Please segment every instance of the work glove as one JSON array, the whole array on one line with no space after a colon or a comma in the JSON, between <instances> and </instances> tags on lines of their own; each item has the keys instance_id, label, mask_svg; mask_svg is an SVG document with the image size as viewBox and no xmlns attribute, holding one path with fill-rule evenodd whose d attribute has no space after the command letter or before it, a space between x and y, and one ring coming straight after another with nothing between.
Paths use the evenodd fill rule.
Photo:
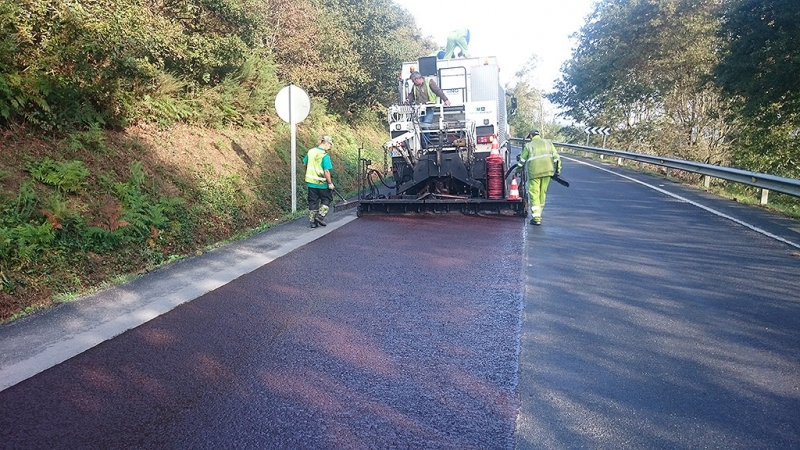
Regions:
<instances>
[{"instance_id":1,"label":"work glove","mask_svg":"<svg viewBox=\"0 0 800 450\"><path fill-rule=\"evenodd\" d=\"M559 176L561 172L561 162L559 161L558 160L555 166L555 176Z\"/></svg>"},{"instance_id":2,"label":"work glove","mask_svg":"<svg viewBox=\"0 0 800 450\"><path fill-rule=\"evenodd\" d=\"M515 171L518 176L521 176L523 171L523 166L521 165L517 165Z\"/></svg>"}]
</instances>

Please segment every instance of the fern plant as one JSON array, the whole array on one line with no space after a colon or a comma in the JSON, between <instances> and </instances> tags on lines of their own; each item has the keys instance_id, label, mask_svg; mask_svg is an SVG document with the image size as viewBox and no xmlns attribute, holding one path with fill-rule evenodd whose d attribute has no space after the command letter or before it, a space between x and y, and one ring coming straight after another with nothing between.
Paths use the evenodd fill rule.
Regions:
<instances>
[{"instance_id":1,"label":"fern plant","mask_svg":"<svg viewBox=\"0 0 800 450\"><path fill-rule=\"evenodd\" d=\"M116 248L126 241L125 233L123 228L119 228L112 230L96 226L91 226L86 229L84 236L87 242L86 248L90 249L98 253L103 253Z\"/></svg>"},{"instance_id":2,"label":"fern plant","mask_svg":"<svg viewBox=\"0 0 800 450\"><path fill-rule=\"evenodd\" d=\"M81 239L85 241L85 248L101 253L114 249L126 240L125 232L125 228L131 224L122 219L124 212L122 206L113 196L106 194L101 201L99 215L99 220L91 225L82 230Z\"/></svg>"},{"instance_id":3,"label":"fern plant","mask_svg":"<svg viewBox=\"0 0 800 450\"><path fill-rule=\"evenodd\" d=\"M62 162L57 162L47 157L40 160L29 163L26 169L34 179L45 184L56 187L58 190L68 192L75 192L84 187L90 174L82 161L74 160Z\"/></svg>"},{"instance_id":4,"label":"fern plant","mask_svg":"<svg viewBox=\"0 0 800 450\"><path fill-rule=\"evenodd\" d=\"M54 228L59 230L63 228L63 225L66 220L76 216L78 214L69 208L67 201L60 194L52 194L47 200L39 211L44 215Z\"/></svg>"},{"instance_id":5,"label":"fern plant","mask_svg":"<svg viewBox=\"0 0 800 450\"><path fill-rule=\"evenodd\" d=\"M82 150L87 150L96 153L105 153L108 149L106 143L106 136L103 130L98 124L94 124L84 131L75 131L68 134L62 145L70 152L76 152Z\"/></svg>"},{"instance_id":6,"label":"fern plant","mask_svg":"<svg viewBox=\"0 0 800 450\"><path fill-rule=\"evenodd\" d=\"M12 228L20 224L25 223L36 217L40 200L33 188L33 182L27 181L21 185L15 198L0 204L0 226L4 225Z\"/></svg>"},{"instance_id":7,"label":"fern plant","mask_svg":"<svg viewBox=\"0 0 800 450\"><path fill-rule=\"evenodd\" d=\"M131 176L126 182L116 184L115 189L122 206L123 213L121 219L129 225L130 234L138 238L145 238L159 233L153 230L161 230L168 226L170 222L168 215L174 212L174 208L182 203L182 199L169 199L163 198L153 202L144 190L145 175L143 170L142 163L137 161L131 164L130 168Z\"/></svg>"},{"instance_id":8,"label":"fern plant","mask_svg":"<svg viewBox=\"0 0 800 450\"><path fill-rule=\"evenodd\" d=\"M22 262L31 262L37 259L48 250L55 237L55 231L50 223L46 221L39 225L27 223L20 225L11 230L11 245L12 259L16 259Z\"/></svg>"},{"instance_id":9,"label":"fern plant","mask_svg":"<svg viewBox=\"0 0 800 450\"><path fill-rule=\"evenodd\" d=\"M142 190L145 177L141 162L136 161L130 164L130 177L125 183L117 183L115 186L116 194L122 205L123 214L122 219L132 227L138 237L145 237L149 232L149 224L147 220L148 214L147 210L150 205L149 199Z\"/></svg>"}]
</instances>

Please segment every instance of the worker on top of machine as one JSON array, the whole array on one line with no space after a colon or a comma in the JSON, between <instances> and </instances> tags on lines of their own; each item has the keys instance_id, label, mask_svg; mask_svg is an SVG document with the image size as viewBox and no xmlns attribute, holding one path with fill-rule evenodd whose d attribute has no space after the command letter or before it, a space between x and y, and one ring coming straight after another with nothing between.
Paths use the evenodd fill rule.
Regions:
<instances>
[{"instance_id":1,"label":"worker on top of machine","mask_svg":"<svg viewBox=\"0 0 800 450\"><path fill-rule=\"evenodd\" d=\"M524 147L520 155L517 170L519 174L523 169L527 172L528 186L528 198L532 216L529 224L536 225L541 225L547 190L551 176L561 174L561 162L560 157L551 141L541 138L538 130L532 128L527 137L531 139Z\"/></svg>"},{"instance_id":2,"label":"worker on top of machine","mask_svg":"<svg viewBox=\"0 0 800 450\"><path fill-rule=\"evenodd\" d=\"M449 59L453 57L457 46L460 50L461 56L466 57L470 57L468 46L470 39L470 33L469 29L465 29L461 30L455 30L450 32L447 39L447 45L442 59Z\"/></svg>"},{"instance_id":3,"label":"worker on top of machine","mask_svg":"<svg viewBox=\"0 0 800 450\"><path fill-rule=\"evenodd\" d=\"M410 77L413 84L412 88L407 97L407 103L414 104L433 104L437 103L437 97L442 100L445 106L450 106L450 102L447 96L433 79L424 77L417 71L413 71ZM429 129L434 117L434 108L427 108L425 115L420 121L420 128ZM427 144L427 136L423 133L423 142Z\"/></svg>"}]
</instances>

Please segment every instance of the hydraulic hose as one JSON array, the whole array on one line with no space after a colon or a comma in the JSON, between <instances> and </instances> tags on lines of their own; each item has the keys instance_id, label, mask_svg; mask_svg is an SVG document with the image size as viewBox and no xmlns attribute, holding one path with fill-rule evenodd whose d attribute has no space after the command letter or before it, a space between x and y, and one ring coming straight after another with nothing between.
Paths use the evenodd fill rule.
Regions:
<instances>
[{"instance_id":1,"label":"hydraulic hose","mask_svg":"<svg viewBox=\"0 0 800 450\"><path fill-rule=\"evenodd\" d=\"M360 197L367 200L371 199L384 198L386 196L381 195L378 186L374 183L372 178L373 174L377 176L382 184L387 188L392 189L396 189L397 183L393 185L388 184L383 176L378 170L374 169L368 169L366 177L366 181L369 187L369 193Z\"/></svg>"},{"instance_id":2,"label":"hydraulic hose","mask_svg":"<svg viewBox=\"0 0 800 450\"><path fill-rule=\"evenodd\" d=\"M382 174L377 170L375 169L370 169L370 172L374 172L378 177L383 185L388 188L391 189L395 189L397 186L397 184L392 185L388 185Z\"/></svg>"},{"instance_id":3,"label":"hydraulic hose","mask_svg":"<svg viewBox=\"0 0 800 450\"><path fill-rule=\"evenodd\" d=\"M508 171L506 173L503 179L507 179L508 177L512 172L512 171L516 169L518 167L515 165L511 167L510 167Z\"/></svg>"}]
</instances>

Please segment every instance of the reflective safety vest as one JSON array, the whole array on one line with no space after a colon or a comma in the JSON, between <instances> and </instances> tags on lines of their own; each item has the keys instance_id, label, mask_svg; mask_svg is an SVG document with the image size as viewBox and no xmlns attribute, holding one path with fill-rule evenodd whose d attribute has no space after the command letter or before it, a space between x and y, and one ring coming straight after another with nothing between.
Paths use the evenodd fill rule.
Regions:
<instances>
[{"instance_id":1,"label":"reflective safety vest","mask_svg":"<svg viewBox=\"0 0 800 450\"><path fill-rule=\"evenodd\" d=\"M309 184L326 185L327 187L327 181L324 175L323 160L326 155L326 151L320 147L316 147L309 150L307 157L307 164L305 182Z\"/></svg>"},{"instance_id":2,"label":"reflective safety vest","mask_svg":"<svg viewBox=\"0 0 800 450\"><path fill-rule=\"evenodd\" d=\"M555 171L555 166L560 160L560 156L551 142L538 136L534 136L529 143L526 144L520 156L522 161L519 163L527 165L527 173L528 179L550 176L554 175Z\"/></svg>"},{"instance_id":3,"label":"reflective safety vest","mask_svg":"<svg viewBox=\"0 0 800 450\"><path fill-rule=\"evenodd\" d=\"M414 101L417 103L437 103L437 96L430 88L430 78L424 78L424 83L420 86L413 85L412 89ZM428 98L427 102L423 101L420 101L420 97L424 98L426 93Z\"/></svg>"}]
</instances>

